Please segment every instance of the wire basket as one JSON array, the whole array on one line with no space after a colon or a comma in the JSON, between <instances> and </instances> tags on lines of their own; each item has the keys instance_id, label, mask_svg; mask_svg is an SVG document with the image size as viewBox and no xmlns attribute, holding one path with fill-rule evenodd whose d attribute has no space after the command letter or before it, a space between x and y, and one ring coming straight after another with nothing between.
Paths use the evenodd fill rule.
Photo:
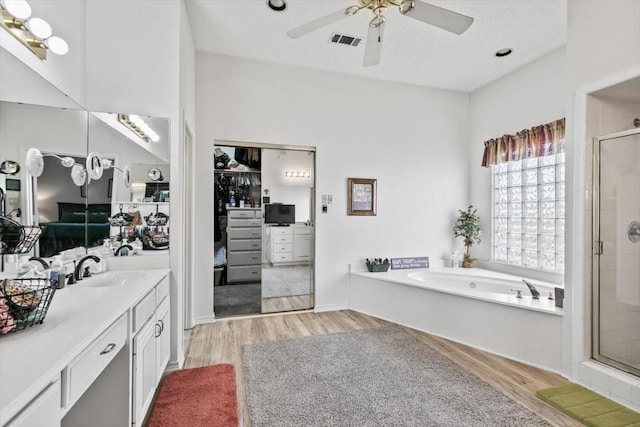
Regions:
<instances>
[{"instance_id":1,"label":"wire basket","mask_svg":"<svg viewBox=\"0 0 640 427\"><path fill-rule=\"evenodd\" d=\"M38 278L30 278L28 279L5 279L0 282L0 335L4 335L12 332L16 332L35 325L43 323L50 305L57 286L48 279Z\"/></svg>"},{"instance_id":2,"label":"wire basket","mask_svg":"<svg viewBox=\"0 0 640 427\"><path fill-rule=\"evenodd\" d=\"M387 259L381 260L383 259L373 259L375 260L366 259L366 265L369 272L387 272L390 266L389 260Z\"/></svg>"},{"instance_id":3,"label":"wire basket","mask_svg":"<svg viewBox=\"0 0 640 427\"><path fill-rule=\"evenodd\" d=\"M33 247L40 237L44 229L44 226L24 226L6 217L0 216L0 254L24 254L30 252Z\"/></svg>"}]
</instances>

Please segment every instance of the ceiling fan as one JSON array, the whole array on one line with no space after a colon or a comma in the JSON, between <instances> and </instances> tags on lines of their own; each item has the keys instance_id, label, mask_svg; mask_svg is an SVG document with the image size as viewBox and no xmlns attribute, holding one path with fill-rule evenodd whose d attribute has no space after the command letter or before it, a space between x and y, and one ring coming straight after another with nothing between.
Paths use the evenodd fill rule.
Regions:
<instances>
[{"instance_id":1,"label":"ceiling fan","mask_svg":"<svg viewBox=\"0 0 640 427\"><path fill-rule=\"evenodd\" d=\"M401 14L456 34L461 34L468 29L473 22L473 18L427 3L417 0L357 0L359 4L350 6L345 9L341 9L330 14L316 19L288 31L287 35L294 39L341 20L353 16L364 8L372 11L374 15L369 24L363 64L365 66L377 65L380 61L383 37L385 26L385 11L392 6L397 6Z\"/></svg>"}]
</instances>

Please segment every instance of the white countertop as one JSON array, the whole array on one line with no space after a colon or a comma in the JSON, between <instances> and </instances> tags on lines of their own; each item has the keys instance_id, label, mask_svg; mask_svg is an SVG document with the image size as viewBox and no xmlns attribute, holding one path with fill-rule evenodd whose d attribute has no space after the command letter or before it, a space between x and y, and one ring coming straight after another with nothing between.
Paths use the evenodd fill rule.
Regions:
<instances>
[{"instance_id":1,"label":"white countertop","mask_svg":"<svg viewBox=\"0 0 640 427\"><path fill-rule=\"evenodd\" d=\"M72 360L110 325L139 301L164 277L171 271L167 268L149 270L143 270L145 277L127 285L104 287L83 286L82 281L56 291L43 324L34 326L21 331L0 336L0 425L4 425L55 379L59 377L60 373Z\"/></svg>"}]
</instances>

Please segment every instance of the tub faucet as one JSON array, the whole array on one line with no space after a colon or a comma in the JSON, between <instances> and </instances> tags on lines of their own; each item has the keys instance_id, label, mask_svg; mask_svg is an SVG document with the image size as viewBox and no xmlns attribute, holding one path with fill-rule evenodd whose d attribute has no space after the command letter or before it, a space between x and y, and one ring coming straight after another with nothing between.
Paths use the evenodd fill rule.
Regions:
<instances>
[{"instance_id":1,"label":"tub faucet","mask_svg":"<svg viewBox=\"0 0 640 427\"><path fill-rule=\"evenodd\" d=\"M84 277L90 277L91 275L88 267L85 268L84 273L82 273L82 267L86 260L92 260L97 263L101 261L100 257L93 255L87 255L80 260L77 264L75 268L74 274L74 278L76 282L80 280Z\"/></svg>"},{"instance_id":2,"label":"tub faucet","mask_svg":"<svg viewBox=\"0 0 640 427\"><path fill-rule=\"evenodd\" d=\"M528 288L531 293L532 297L532 299L539 299L540 294L538 290L534 286L524 279L522 279L522 281Z\"/></svg>"},{"instance_id":3,"label":"tub faucet","mask_svg":"<svg viewBox=\"0 0 640 427\"><path fill-rule=\"evenodd\" d=\"M128 244L124 244L117 248L114 252L114 256L122 256L130 254L129 253L129 251L133 251L133 247L132 246ZM127 249L128 250L124 252L124 255L122 254L123 249Z\"/></svg>"}]
</instances>

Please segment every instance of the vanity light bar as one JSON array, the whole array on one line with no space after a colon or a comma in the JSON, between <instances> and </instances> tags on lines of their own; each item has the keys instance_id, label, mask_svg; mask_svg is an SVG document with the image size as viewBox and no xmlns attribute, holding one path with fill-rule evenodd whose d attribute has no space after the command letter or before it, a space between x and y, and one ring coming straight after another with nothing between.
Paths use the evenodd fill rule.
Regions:
<instances>
[{"instance_id":1,"label":"vanity light bar","mask_svg":"<svg viewBox=\"0 0 640 427\"><path fill-rule=\"evenodd\" d=\"M31 6L24 0L0 0L0 26L3 28L41 59L45 61L48 49L55 54L60 55L64 55L68 52L69 48L65 40L59 37L53 35L51 27L43 18L31 17Z\"/></svg>"},{"instance_id":2,"label":"vanity light bar","mask_svg":"<svg viewBox=\"0 0 640 427\"><path fill-rule=\"evenodd\" d=\"M118 114L118 121L124 125L128 128L139 137L146 142L151 142L149 141L157 142L160 140L159 135L152 129L148 125L140 116L136 115Z\"/></svg>"},{"instance_id":3,"label":"vanity light bar","mask_svg":"<svg viewBox=\"0 0 640 427\"><path fill-rule=\"evenodd\" d=\"M285 176L289 177L304 178L308 178L310 177L310 173L308 172L290 171L286 171L285 174Z\"/></svg>"}]
</instances>

